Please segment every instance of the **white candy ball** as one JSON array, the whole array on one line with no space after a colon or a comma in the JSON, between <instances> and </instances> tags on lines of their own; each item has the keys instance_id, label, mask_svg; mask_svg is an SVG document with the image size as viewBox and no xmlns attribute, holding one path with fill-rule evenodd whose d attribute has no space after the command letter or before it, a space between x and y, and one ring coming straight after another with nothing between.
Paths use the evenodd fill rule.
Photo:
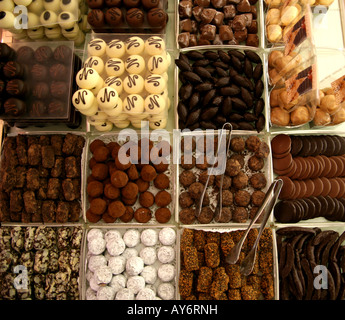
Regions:
<instances>
[{"instance_id":1,"label":"white candy ball","mask_svg":"<svg viewBox=\"0 0 345 320\"><path fill-rule=\"evenodd\" d=\"M141 74L145 69L145 61L143 57L139 55L130 55L125 61L125 68L128 73L133 74Z\"/></svg>"},{"instance_id":2,"label":"white candy ball","mask_svg":"<svg viewBox=\"0 0 345 320\"><path fill-rule=\"evenodd\" d=\"M144 88L144 81L143 77L137 74L130 74L132 75L128 75L123 81L123 87L126 93L131 94L138 94L142 92Z\"/></svg>"},{"instance_id":3,"label":"white candy ball","mask_svg":"<svg viewBox=\"0 0 345 320\"><path fill-rule=\"evenodd\" d=\"M164 53L166 48L165 42L161 37L157 36L152 36L145 41L145 53L147 53L149 55L160 55Z\"/></svg>"},{"instance_id":4,"label":"white candy ball","mask_svg":"<svg viewBox=\"0 0 345 320\"><path fill-rule=\"evenodd\" d=\"M104 82L106 86L112 87L113 88L117 91L119 95L122 93L123 89L123 82L121 78L119 77L113 76L109 76L111 77L107 77Z\"/></svg>"},{"instance_id":5,"label":"white candy ball","mask_svg":"<svg viewBox=\"0 0 345 320\"><path fill-rule=\"evenodd\" d=\"M114 39L108 43L106 49L106 53L109 58L121 58L126 52L126 50L124 42L118 39Z\"/></svg>"},{"instance_id":6,"label":"white candy ball","mask_svg":"<svg viewBox=\"0 0 345 320\"><path fill-rule=\"evenodd\" d=\"M75 108L79 110L86 110L90 108L94 105L95 101L95 97L93 93L90 90L86 89L79 89L73 94L72 98L72 102Z\"/></svg>"},{"instance_id":7,"label":"white candy ball","mask_svg":"<svg viewBox=\"0 0 345 320\"><path fill-rule=\"evenodd\" d=\"M166 88L166 81L162 75L154 74L150 75L145 79L145 85L144 83L145 89L146 91L151 94L161 94Z\"/></svg>"},{"instance_id":8,"label":"white candy ball","mask_svg":"<svg viewBox=\"0 0 345 320\"><path fill-rule=\"evenodd\" d=\"M105 64L105 69L108 76L114 76L119 77L124 73L125 69L125 65L123 61L119 58L111 58L107 60Z\"/></svg>"},{"instance_id":9,"label":"white candy ball","mask_svg":"<svg viewBox=\"0 0 345 320\"><path fill-rule=\"evenodd\" d=\"M128 95L124 100L123 102L123 106L124 112L128 113L130 115L139 115L143 113L144 109L144 100L140 95L136 94L131 94L133 95Z\"/></svg>"},{"instance_id":10,"label":"white candy ball","mask_svg":"<svg viewBox=\"0 0 345 320\"><path fill-rule=\"evenodd\" d=\"M90 56L89 59L88 57L84 63L84 67L87 67L92 68L98 72L100 74L103 72L104 68L104 64L103 59L97 56Z\"/></svg>"},{"instance_id":11,"label":"white candy ball","mask_svg":"<svg viewBox=\"0 0 345 320\"><path fill-rule=\"evenodd\" d=\"M98 92L97 97L97 101L100 108L101 109L110 109L114 107L116 105L119 98L119 96L116 90L111 87L104 87Z\"/></svg>"},{"instance_id":12,"label":"white candy ball","mask_svg":"<svg viewBox=\"0 0 345 320\"><path fill-rule=\"evenodd\" d=\"M105 122L99 125L95 125L95 129L98 131L103 132L107 132L112 130L113 126L112 122L109 121L105 121Z\"/></svg>"},{"instance_id":13,"label":"white candy ball","mask_svg":"<svg viewBox=\"0 0 345 320\"><path fill-rule=\"evenodd\" d=\"M155 56L151 56L148 61L148 70L150 73L157 74L162 74L166 72L167 72L169 64L168 66L168 63L167 58L162 55L153 55Z\"/></svg>"},{"instance_id":14,"label":"white candy ball","mask_svg":"<svg viewBox=\"0 0 345 320\"><path fill-rule=\"evenodd\" d=\"M95 87L96 87L99 82L101 77L99 75L97 71L91 68L86 68L79 70L76 76L76 81L78 86L83 89L91 89Z\"/></svg>"},{"instance_id":15,"label":"white candy ball","mask_svg":"<svg viewBox=\"0 0 345 320\"><path fill-rule=\"evenodd\" d=\"M87 46L87 51L90 56L98 56L100 57L104 55L106 51L106 43L103 39L97 38L90 41L89 42Z\"/></svg>"},{"instance_id":16,"label":"white candy ball","mask_svg":"<svg viewBox=\"0 0 345 320\"><path fill-rule=\"evenodd\" d=\"M133 37L128 38L125 42L126 51L128 55L136 55L140 54L144 51L145 47L145 43L143 39L137 36L133 36Z\"/></svg>"},{"instance_id":17,"label":"white candy ball","mask_svg":"<svg viewBox=\"0 0 345 320\"><path fill-rule=\"evenodd\" d=\"M150 114L157 114L161 113L165 110L166 106L166 100L163 96L156 94L151 94L145 98L144 107L146 112Z\"/></svg>"},{"instance_id":18,"label":"white candy ball","mask_svg":"<svg viewBox=\"0 0 345 320\"><path fill-rule=\"evenodd\" d=\"M116 117L122 113L123 111L123 103L121 99L119 98L117 101L116 105L111 108L107 109L104 109L104 112L110 117ZM109 117L108 119L110 121L111 121Z\"/></svg>"}]
</instances>

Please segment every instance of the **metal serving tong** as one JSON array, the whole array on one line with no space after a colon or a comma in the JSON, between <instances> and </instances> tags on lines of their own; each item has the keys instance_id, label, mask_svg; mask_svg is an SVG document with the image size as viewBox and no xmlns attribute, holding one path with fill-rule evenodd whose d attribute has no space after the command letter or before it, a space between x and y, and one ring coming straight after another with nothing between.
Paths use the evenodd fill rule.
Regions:
<instances>
[{"instance_id":1,"label":"metal serving tong","mask_svg":"<svg viewBox=\"0 0 345 320\"><path fill-rule=\"evenodd\" d=\"M226 134L225 127L229 126L229 136L226 147L226 154L224 155L225 161L224 166L226 165L226 161L229 155L230 144L231 140L232 131L232 127L231 123L225 123L222 128L221 130L220 137L220 142L218 142L218 144L216 156L218 159L219 149L222 144L221 142L225 133L225 137L226 139ZM209 182L210 176L213 175L216 162L215 161L212 165L211 170L210 169L211 174L208 175L207 178L203 191L200 198L199 204L197 208L196 216L199 217L202 209L202 205L204 198ZM219 195L217 203L217 206L215 210L215 215L219 211L220 216L221 215L222 209L222 194L223 182L225 171L226 170L224 170L221 176L219 191ZM218 165L219 163L219 158L218 160Z\"/></svg>"},{"instance_id":2,"label":"metal serving tong","mask_svg":"<svg viewBox=\"0 0 345 320\"><path fill-rule=\"evenodd\" d=\"M265 213L261 223L258 235L254 244L252 248L243 261L240 268L240 272L246 276L248 276L252 271L254 266L257 248L260 238L265 227L268 219L280 193L283 183L282 179L276 179L271 185L267 192L263 202L241 239L231 250L225 259L226 262L230 264L235 264L238 260L243 244L249 232L254 224L264 211L265 209Z\"/></svg>"}]
</instances>

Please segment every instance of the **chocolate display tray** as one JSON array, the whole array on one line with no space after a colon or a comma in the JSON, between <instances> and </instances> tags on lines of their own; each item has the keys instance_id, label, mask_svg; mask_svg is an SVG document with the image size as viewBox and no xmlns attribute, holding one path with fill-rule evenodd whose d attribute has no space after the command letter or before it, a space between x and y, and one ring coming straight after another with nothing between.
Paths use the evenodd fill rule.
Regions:
<instances>
[{"instance_id":1,"label":"chocolate display tray","mask_svg":"<svg viewBox=\"0 0 345 320\"><path fill-rule=\"evenodd\" d=\"M263 81L264 87L263 92L261 98L264 100L265 104L264 108L262 112L265 118L265 122L263 130L260 132L267 132L269 123L269 114L268 103L269 99L267 87L268 85L268 78L267 69L266 64L267 57L263 49L243 46L229 46L231 47L211 45L213 46L203 46L187 48L179 50L182 53L186 53L194 51L198 52L203 53L207 51L213 51L222 50L226 52L233 49L242 52L245 50L252 51L259 55L261 59L263 67L263 73L261 79ZM175 129L181 129L179 125L179 116L177 111L177 107L180 100L179 95L179 90L182 84L179 78L180 69L175 64L174 87L174 104ZM233 132L240 132L243 134L250 134L257 131L255 130L239 130L234 129ZM222 125L218 125L217 129L221 129ZM176 59L179 58L177 54Z\"/></svg>"},{"instance_id":2,"label":"chocolate display tray","mask_svg":"<svg viewBox=\"0 0 345 320\"><path fill-rule=\"evenodd\" d=\"M87 149L84 171L84 176L86 182L91 172L91 170L88 164L92 156L89 146L94 140L99 139L106 143L114 141L119 143L121 145L132 140L124 138L124 133L133 134L133 129L126 129L121 131L121 133L117 132L111 133L105 133L100 135L96 134L92 134L87 140L86 151ZM156 220L154 213L159 207L154 203L150 208L152 212L152 218L146 223L139 223L133 218L131 222L125 223L118 219L113 223L107 223L101 219L101 220L96 223L90 223L86 217L86 212L89 208L90 204L88 200L87 190L87 183L85 182L84 189L84 222L94 225L103 225L107 226L118 225L147 225L148 227L153 225L158 224L164 227L165 224L160 224ZM172 200L170 204L166 207L171 210L171 218L166 224L173 223L175 220L175 205L174 201L176 197L176 175L175 173L176 169L173 160L173 150L170 156L170 163L168 169L164 172L170 179L170 186L166 191L170 192ZM155 195L159 190L154 186L151 180L148 190ZM169 134L169 141L172 147L173 140L172 135L166 132L163 139L161 140L168 141L166 134ZM135 204L131 206L134 211L142 206L139 203L139 196ZM138 139L141 139L141 133L137 130ZM150 140L154 139L154 135L150 135Z\"/></svg>"},{"instance_id":3,"label":"chocolate display tray","mask_svg":"<svg viewBox=\"0 0 345 320\"><path fill-rule=\"evenodd\" d=\"M143 226L145 225L137 226L139 225L113 226L110 225L106 226L96 226L94 225L89 227L84 234L82 253L81 270L81 299L86 300L86 291L89 287L89 282L88 277L91 272L88 268L88 263L89 259L92 254L88 252L88 241L87 236L89 231L94 229L98 229L105 233L108 231L116 231L120 232L122 236L128 230L136 230L140 232L147 229L152 229L158 232L164 228L171 228L175 231L176 235L175 243L171 245L175 250L175 258L168 264L172 264L175 268L175 274L174 279L168 282L173 285L175 289L174 300L176 300L178 296L178 278L179 260L178 249L179 245L178 238L178 231L175 225L168 224L166 225L153 225ZM146 246L141 242L132 248L138 251L138 253ZM154 284L149 284L156 290L159 284L164 282L157 277L157 278ZM163 264L157 259L154 263L150 265L156 269ZM157 250L164 245L158 240L156 245L151 247ZM126 278L130 277L126 273L126 271L122 271L121 275L125 275ZM107 257L112 257L106 252L102 253ZM131 247L126 246L127 249ZM147 266L146 264L143 266Z\"/></svg>"},{"instance_id":4,"label":"chocolate display tray","mask_svg":"<svg viewBox=\"0 0 345 320\"><path fill-rule=\"evenodd\" d=\"M254 133L250 134L245 134L237 132L232 132L232 138L239 137L247 138L252 135L254 136L258 136L262 141L267 143L270 149L270 155L265 159L265 163L263 169L259 171L265 174L267 182L267 186L261 190L266 192L270 186L273 181L272 171L271 148L267 134L258 134ZM184 169L179 165L177 165L176 174L176 184L178 187L176 196L175 201L176 201L175 205L176 209L175 211L176 221L184 227L187 228L198 225L202 226L206 226L206 224L202 224L195 219L194 223L190 224L182 224L179 220L179 213L181 209L179 202L179 197L181 193L187 190L184 186L180 185L179 180L179 176ZM249 218L246 223L237 223L231 220L226 223L216 222L213 217L211 222L207 225L215 226L216 227L225 225L237 228L243 228L248 225L251 221ZM203 136L207 138L207 136L212 136L213 132L211 131L205 131L205 133L199 131L198 133L194 132L190 133L182 133L181 136L182 137L190 136L198 138ZM246 150L244 169L241 170L247 173L252 172L248 167L248 160L252 153ZM214 210L217 204L218 191L210 197L210 207ZM251 192L254 190L249 184L244 190ZM194 173L202 171L196 168L191 169ZM267 220L269 225L273 220L272 216ZM221 130L214 135L220 138L220 134ZM216 191L213 186L206 190ZM179 159L182 154L179 150L177 150ZM234 154L231 150L231 155ZM226 133L228 138L228 131L227 133ZM231 208L234 206L232 204Z\"/></svg>"},{"instance_id":5,"label":"chocolate display tray","mask_svg":"<svg viewBox=\"0 0 345 320\"><path fill-rule=\"evenodd\" d=\"M61 110L51 114L43 112L32 113L31 103L36 100L41 101L41 100L33 98L33 88L32 83L36 83L31 79L29 68L32 66L32 62L26 65L29 71L27 77L23 80L29 87L29 92L26 97L27 108L27 112L19 116L13 116L4 114L0 115L3 120L10 123L36 124L41 123L61 123L71 122L72 112L74 108L71 103L71 97L73 90L73 86L75 86L75 82L73 78L75 67L79 66L78 58L74 58L74 43L70 41L59 41L55 42L17 42L8 44L16 51L20 48L26 46L34 50L42 46L47 46L54 51L58 46L63 45L69 48L72 52L72 56L64 64L66 68L66 75L62 80L65 84L66 90L65 94L57 99L61 104ZM46 106L50 100L48 96L46 99L41 99ZM49 74L48 79L43 81L49 84L52 79ZM48 64L47 69L48 75L49 73L49 66ZM40 83L39 79L37 83Z\"/></svg>"},{"instance_id":6,"label":"chocolate display tray","mask_svg":"<svg viewBox=\"0 0 345 320\"><path fill-rule=\"evenodd\" d=\"M257 33L259 40L259 44L258 48L263 48L265 39L264 34L264 15L263 0L258 0L255 6L257 10L257 26L258 30ZM191 46L187 48L183 48L179 45L178 40L178 36L180 33L180 20L179 11L178 9L180 0L176 0L175 3L175 33L176 45L177 49L182 50L190 48L198 49L202 47L203 46ZM225 49L239 47L236 45L223 45L221 46ZM249 46L246 48L255 48L253 47L249 47ZM243 43L239 44L244 46ZM211 45L212 48L215 45Z\"/></svg>"},{"instance_id":7,"label":"chocolate display tray","mask_svg":"<svg viewBox=\"0 0 345 320\"><path fill-rule=\"evenodd\" d=\"M168 7L169 5L168 0L159 0L159 4L157 8L164 10L167 15L167 21L165 26L161 26L153 27L155 26L150 26L147 20L147 14L150 10L144 10L141 6L137 7L144 12L144 20L142 25L137 27L129 25L126 20L126 12L131 8L127 9L122 5L119 7L122 13L122 22L120 25L112 26L107 23L106 20L103 26L99 27L92 26L87 22L88 28L97 33L130 33L128 34L137 33L158 33L165 34L168 22ZM104 8L101 8L105 17L107 9L109 9L112 7L108 7L105 3ZM88 14L92 9L86 4L88 7Z\"/></svg>"}]
</instances>

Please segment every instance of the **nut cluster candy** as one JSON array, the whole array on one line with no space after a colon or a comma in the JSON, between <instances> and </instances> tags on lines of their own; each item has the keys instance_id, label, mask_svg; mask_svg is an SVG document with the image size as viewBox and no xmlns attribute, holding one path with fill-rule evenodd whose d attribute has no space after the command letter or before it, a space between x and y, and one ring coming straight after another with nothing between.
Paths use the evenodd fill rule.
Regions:
<instances>
[{"instance_id":1,"label":"nut cluster candy","mask_svg":"<svg viewBox=\"0 0 345 320\"><path fill-rule=\"evenodd\" d=\"M259 43L257 17L257 0L234 0L230 1L222 0L199 0L195 1L187 0L179 1L178 11L179 19L179 28L178 43L181 48L203 45L219 45L223 44L236 45L243 44L254 47L258 47Z\"/></svg>"},{"instance_id":2,"label":"nut cluster candy","mask_svg":"<svg viewBox=\"0 0 345 320\"><path fill-rule=\"evenodd\" d=\"M231 123L234 130L255 130L259 132L265 128L264 101L262 97L264 90L264 83L262 79L263 67L261 58L255 51L249 50L242 51L235 49L228 50L217 50L191 51L180 54L179 58L175 61L180 71L179 76L181 84L179 88L179 102L177 108L180 129L188 128L192 130L197 128L206 129L220 129L226 121Z\"/></svg>"},{"instance_id":3,"label":"nut cluster candy","mask_svg":"<svg viewBox=\"0 0 345 320\"><path fill-rule=\"evenodd\" d=\"M170 54L166 50L165 42L161 37L152 36L144 40L138 36L132 36L123 41L119 39L113 39L108 42L100 38L93 39L88 44L87 50L89 56L82 69L78 72L76 79L79 89L74 93L72 101L76 109L87 116L89 123L98 131L110 131L114 126L118 128L125 128L131 125L136 128L141 128L148 120L150 129L162 129L166 127L168 110L170 106L167 83L168 79L167 71L171 62Z\"/></svg>"}]
</instances>

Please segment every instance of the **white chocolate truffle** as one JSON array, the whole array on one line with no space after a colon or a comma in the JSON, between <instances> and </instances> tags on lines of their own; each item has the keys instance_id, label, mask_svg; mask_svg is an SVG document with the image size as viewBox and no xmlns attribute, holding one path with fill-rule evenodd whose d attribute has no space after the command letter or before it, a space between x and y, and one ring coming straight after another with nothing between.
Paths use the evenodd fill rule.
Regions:
<instances>
[{"instance_id":1,"label":"white chocolate truffle","mask_svg":"<svg viewBox=\"0 0 345 320\"><path fill-rule=\"evenodd\" d=\"M126 231L123 236L123 239L126 245L126 246L131 248L136 246L139 244L140 240L140 233L138 230L134 229L130 229Z\"/></svg>"},{"instance_id":2,"label":"white chocolate truffle","mask_svg":"<svg viewBox=\"0 0 345 320\"><path fill-rule=\"evenodd\" d=\"M11 0L1 0L0 3L0 11L4 11L13 12L14 6L14 2ZM30 2L32 1L30 0L29 0Z\"/></svg>"},{"instance_id":3,"label":"white chocolate truffle","mask_svg":"<svg viewBox=\"0 0 345 320\"><path fill-rule=\"evenodd\" d=\"M92 238L88 243L88 249L91 254L95 255L99 255L104 252L106 244L105 240L104 239L99 237L94 237L96 238Z\"/></svg>"},{"instance_id":4,"label":"white chocolate truffle","mask_svg":"<svg viewBox=\"0 0 345 320\"><path fill-rule=\"evenodd\" d=\"M66 38L70 40L74 40L78 35L80 31L79 26L76 22L72 27L68 28L62 28L62 35Z\"/></svg>"},{"instance_id":5,"label":"white chocolate truffle","mask_svg":"<svg viewBox=\"0 0 345 320\"><path fill-rule=\"evenodd\" d=\"M111 280L113 275L112 272L111 268L108 266L100 266L95 270L94 275L94 277L96 281L99 285L102 284L106 284L110 283Z\"/></svg>"},{"instance_id":6,"label":"white chocolate truffle","mask_svg":"<svg viewBox=\"0 0 345 320\"><path fill-rule=\"evenodd\" d=\"M95 95L96 97L98 93L104 86L104 81L102 77L100 77L98 82L97 82L96 86L89 90Z\"/></svg>"},{"instance_id":7,"label":"white chocolate truffle","mask_svg":"<svg viewBox=\"0 0 345 320\"><path fill-rule=\"evenodd\" d=\"M170 246L174 244L175 244L176 238L176 232L173 228L169 227L163 227L159 232L159 240L163 245Z\"/></svg>"},{"instance_id":8,"label":"white chocolate truffle","mask_svg":"<svg viewBox=\"0 0 345 320\"><path fill-rule=\"evenodd\" d=\"M158 249L157 254L158 260L162 263L171 263L175 258L175 250L170 246L163 246Z\"/></svg>"},{"instance_id":9,"label":"white chocolate truffle","mask_svg":"<svg viewBox=\"0 0 345 320\"><path fill-rule=\"evenodd\" d=\"M126 272L131 276L138 275L143 271L144 265L143 259L142 259L139 257L130 257L126 262Z\"/></svg>"},{"instance_id":10,"label":"white chocolate truffle","mask_svg":"<svg viewBox=\"0 0 345 320\"><path fill-rule=\"evenodd\" d=\"M95 102L90 108L82 110L79 110L79 112L86 116L92 116L97 113L98 109L98 105L96 99Z\"/></svg>"},{"instance_id":11,"label":"white chocolate truffle","mask_svg":"<svg viewBox=\"0 0 345 320\"><path fill-rule=\"evenodd\" d=\"M116 293L115 300L134 300L135 297L133 292L129 289L128 288L124 288L122 289L121 289Z\"/></svg>"},{"instance_id":12,"label":"white chocolate truffle","mask_svg":"<svg viewBox=\"0 0 345 320\"><path fill-rule=\"evenodd\" d=\"M105 287L101 287L97 292L97 300L114 300L116 292L115 292L114 288L113 288L109 286L103 286Z\"/></svg>"},{"instance_id":13,"label":"white chocolate truffle","mask_svg":"<svg viewBox=\"0 0 345 320\"><path fill-rule=\"evenodd\" d=\"M91 255L88 262L88 267L90 271L95 272L96 269L101 266L107 265L107 259L102 255Z\"/></svg>"},{"instance_id":14,"label":"white chocolate truffle","mask_svg":"<svg viewBox=\"0 0 345 320\"><path fill-rule=\"evenodd\" d=\"M154 55L149 58L147 66L149 72L155 74L162 74L166 72L167 72L169 64L168 66L168 63L167 58L162 55Z\"/></svg>"},{"instance_id":15,"label":"white chocolate truffle","mask_svg":"<svg viewBox=\"0 0 345 320\"><path fill-rule=\"evenodd\" d=\"M57 24L58 17L56 13L50 10L46 10L42 12L40 16L40 23L45 26L53 26Z\"/></svg>"},{"instance_id":16,"label":"white chocolate truffle","mask_svg":"<svg viewBox=\"0 0 345 320\"><path fill-rule=\"evenodd\" d=\"M72 12L64 11L58 15L58 22L61 28L66 29L72 28L75 24L77 19Z\"/></svg>"},{"instance_id":17,"label":"white chocolate truffle","mask_svg":"<svg viewBox=\"0 0 345 320\"><path fill-rule=\"evenodd\" d=\"M104 112L110 117L115 117L119 115L123 112L123 103L121 99L119 98L117 101L116 106L115 104L112 108L106 109L104 109ZM108 120L110 120L109 117Z\"/></svg>"},{"instance_id":18,"label":"white chocolate truffle","mask_svg":"<svg viewBox=\"0 0 345 320\"><path fill-rule=\"evenodd\" d=\"M109 284L115 291L116 294L119 290L120 290L126 287L126 284L127 280L125 276L121 274L114 276Z\"/></svg>"},{"instance_id":19,"label":"white chocolate truffle","mask_svg":"<svg viewBox=\"0 0 345 320\"><path fill-rule=\"evenodd\" d=\"M139 255L137 250L134 248L126 248L122 254L123 257L125 257L125 259L128 259L132 257L137 257Z\"/></svg>"},{"instance_id":20,"label":"white chocolate truffle","mask_svg":"<svg viewBox=\"0 0 345 320\"><path fill-rule=\"evenodd\" d=\"M103 59L97 56L90 56L89 59L88 57L84 63L84 67L92 68L98 72L99 74L103 74L102 73L104 69L104 64Z\"/></svg>"},{"instance_id":21,"label":"white chocolate truffle","mask_svg":"<svg viewBox=\"0 0 345 320\"><path fill-rule=\"evenodd\" d=\"M88 287L85 294L86 300L97 300L97 292L91 289L93 288L89 287Z\"/></svg>"},{"instance_id":22,"label":"white chocolate truffle","mask_svg":"<svg viewBox=\"0 0 345 320\"><path fill-rule=\"evenodd\" d=\"M143 77L137 74L129 74L123 81L123 88L127 94L139 94L143 91L144 87L144 81Z\"/></svg>"},{"instance_id":23,"label":"white chocolate truffle","mask_svg":"<svg viewBox=\"0 0 345 320\"><path fill-rule=\"evenodd\" d=\"M124 42L118 39L113 39L115 40L111 40L107 45L106 49L106 53L109 58L121 58L126 52L126 50Z\"/></svg>"},{"instance_id":24,"label":"white chocolate truffle","mask_svg":"<svg viewBox=\"0 0 345 320\"><path fill-rule=\"evenodd\" d=\"M151 120L150 121L149 125L150 129L154 130L158 129L162 129L166 128L167 122L166 116L165 118L157 119L156 118Z\"/></svg>"},{"instance_id":25,"label":"white chocolate truffle","mask_svg":"<svg viewBox=\"0 0 345 320\"><path fill-rule=\"evenodd\" d=\"M72 102L75 108L79 110L84 110L88 109L93 105L95 101L95 97L91 91L87 89L79 89L73 94L72 98Z\"/></svg>"},{"instance_id":26,"label":"white chocolate truffle","mask_svg":"<svg viewBox=\"0 0 345 320\"><path fill-rule=\"evenodd\" d=\"M60 39L62 34L61 29L61 28L58 24L57 26L51 27L45 27L44 30L45 36L49 39L53 40L58 39Z\"/></svg>"},{"instance_id":27,"label":"white chocolate truffle","mask_svg":"<svg viewBox=\"0 0 345 320\"><path fill-rule=\"evenodd\" d=\"M111 256L108 262L108 266L110 267L113 274L115 275L120 274L125 270L126 262L126 258L122 256Z\"/></svg>"},{"instance_id":28,"label":"white chocolate truffle","mask_svg":"<svg viewBox=\"0 0 345 320\"><path fill-rule=\"evenodd\" d=\"M106 247L110 255L115 256L122 254L126 247L126 246L122 238L119 239L113 238L106 243Z\"/></svg>"},{"instance_id":29,"label":"white chocolate truffle","mask_svg":"<svg viewBox=\"0 0 345 320\"><path fill-rule=\"evenodd\" d=\"M158 296L164 300L173 300L175 295L175 290L174 286L170 283L162 283L158 285L157 292Z\"/></svg>"},{"instance_id":30,"label":"white chocolate truffle","mask_svg":"<svg viewBox=\"0 0 345 320\"><path fill-rule=\"evenodd\" d=\"M137 36L133 36L129 38L125 41L125 43L126 51L128 55L140 55L138 54L144 53L143 52L145 48L145 43L143 39Z\"/></svg>"},{"instance_id":31,"label":"white chocolate truffle","mask_svg":"<svg viewBox=\"0 0 345 320\"><path fill-rule=\"evenodd\" d=\"M14 27L14 24L15 18L12 12L8 11L2 11L2 13L0 17L0 28L3 29L10 29Z\"/></svg>"},{"instance_id":32,"label":"white chocolate truffle","mask_svg":"<svg viewBox=\"0 0 345 320\"><path fill-rule=\"evenodd\" d=\"M65 11L72 12L76 11L78 8L78 0L61 0L60 3L60 7L61 11Z\"/></svg>"},{"instance_id":33,"label":"white chocolate truffle","mask_svg":"<svg viewBox=\"0 0 345 320\"><path fill-rule=\"evenodd\" d=\"M98 92L97 97L97 101L100 108L101 109L110 109L114 107L116 105L119 98L117 91L111 87L104 87Z\"/></svg>"},{"instance_id":34,"label":"white chocolate truffle","mask_svg":"<svg viewBox=\"0 0 345 320\"><path fill-rule=\"evenodd\" d=\"M140 275L144 278L146 283L149 284L153 284L156 282L157 278L157 269L151 265L146 265Z\"/></svg>"},{"instance_id":35,"label":"white chocolate truffle","mask_svg":"<svg viewBox=\"0 0 345 320\"><path fill-rule=\"evenodd\" d=\"M145 43L145 53L149 55L160 55L164 53L166 48L165 42L161 37L157 36L152 36L146 40Z\"/></svg>"},{"instance_id":36,"label":"white chocolate truffle","mask_svg":"<svg viewBox=\"0 0 345 320\"><path fill-rule=\"evenodd\" d=\"M124 112L128 113L130 115L139 115L143 113L144 109L144 100L140 95L136 94L131 94L133 95L128 95L124 100L123 102L123 106Z\"/></svg>"},{"instance_id":37,"label":"white chocolate truffle","mask_svg":"<svg viewBox=\"0 0 345 320\"><path fill-rule=\"evenodd\" d=\"M106 51L106 43L103 39L97 38L95 39L90 40L87 46L87 51L90 56L98 56L100 57L104 55Z\"/></svg>"},{"instance_id":38,"label":"white chocolate truffle","mask_svg":"<svg viewBox=\"0 0 345 320\"><path fill-rule=\"evenodd\" d=\"M95 127L96 130L102 132L106 132L111 131L113 127L113 123L109 121L106 121L100 124L96 124Z\"/></svg>"},{"instance_id":39,"label":"white chocolate truffle","mask_svg":"<svg viewBox=\"0 0 345 320\"><path fill-rule=\"evenodd\" d=\"M27 23L28 29L37 28L39 25L40 27L40 18L37 14L29 12L27 14Z\"/></svg>"},{"instance_id":40,"label":"white chocolate truffle","mask_svg":"<svg viewBox=\"0 0 345 320\"><path fill-rule=\"evenodd\" d=\"M119 77L123 74L125 70L125 66L123 61L119 58L111 58L107 60L105 64L105 69L108 76L114 76Z\"/></svg>"},{"instance_id":41,"label":"white chocolate truffle","mask_svg":"<svg viewBox=\"0 0 345 320\"><path fill-rule=\"evenodd\" d=\"M97 71L91 68L89 68L85 67L78 71L78 72L76 76L76 81L78 86L83 89L91 89L97 86L98 82L99 84L100 77Z\"/></svg>"},{"instance_id":42,"label":"white chocolate truffle","mask_svg":"<svg viewBox=\"0 0 345 320\"><path fill-rule=\"evenodd\" d=\"M114 125L118 128L121 129L127 128L131 123L129 120L123 119L125 120L113 120Z\"/></svg>"},{"instance_id":43,"label":"white chocolate truffle","mask_svg":"<svg viewBox=\"0 0 345 320\"><path fill-rule=\"evenodd\" d=\"M171 264L163 264L158 268L157 272L159 279L163 281L164 282L168 282L173 280L175 276L175 267Z\"/></svg>"},{"instance_id":44,"label":"white chocolate truffle","mask_svg":"<svg viewBox=\"0 0 345 320\"><path fill-rule=\"evenodd\" d=\"M152 247L144 247L139 253L139 255L143 260L146 266L147 265L151 265L155 263L157 259L156 249Z\"/></svg>"},{"instance_id":45,"label":"white chocolate truffle","mask_svg":"<svg viewBox=\"0 0 345 320\"><path fill-rule=\"evenodd\" d=\"M142 231L141 236L141 242L146 246L153 246L157 244L158 240L158 234L156 230L149 228L151 229L146 229Z\"/></svg>"},{"instance_id":46,"label":"white chocolate truffle","mask_svg":"<svg viewBox=\"0 0 345 320\"><path fill-rule=\"evenodd\" d=\"M136 295L136 300L155 300L156 294L155 296L155 292L151 289L146 287L144 288L138 292L137 297Z\"/></svg>"},{"instance_id":47,"label":"white chocolate truffle","mask_svg":"<svg viewBox=\"0 0 345 320\"><path fill-rule=\"evenodd\" d=\"M90 288L95 291L98 291L100 289L100 285L97 282L97 281L94 276L89 280L89 282Z\"/></svg>"},{"instance_id":48,"label":"white chocolate truffle","mask_svg":"<svg viewBox=\"0 0 345 320\"><path fill-rule=\"evenodd\" d=\"M96 122L101 123L105 121L106 121L107 117L107 114L106 113L102 111L98 111L95 115L91 116L90 117L90 121L92 122Z\"/></svg>"},{"instance_id":49,"label":"white chocolate truffle","mask_svg":"<svg viewBox=\"0 0 345 320\"><path fill-rule=\"evenodd\" d=\"M145 279L141 276L132 276L127 279L127 288L131 290L134 294L137 294L141 289L145 288Z\"/></svg>"},{"instance_id":50,"label":"white chocolate truffle","mask_svg":"<svg viewBox=\"0 0 345 320\"><path fill-rule=\"evenodd\" d=\"M119 77L114 76L110 76L105 79L104 84L113 88L117 91L120 96L123 90L123 82L121 78Z\"/></svg>"},{"instance_id":51,"label":"white chocolate truffle","mask_svg":"<svg viewBox=\"0 0 345 320\"><path fill-rule=\"evenodd\" d=\"M123 237L122 236L121 233L117 230L108 230L104 235L104 237L107 242L112 239L114 238L118 239Z\"/></svg>"},{"instance_id":52,"label":"white chocolate truffle","mask_svg":"<svg viewBox=\"0 0 345 320\"><path fill-rule=\"evenodd\" d=\"M159 114L163 112L165 110L166 106L166 100L162 95L156 94L151 94L145 98L144 105L145 111L149 114Z\"/></svg>"},{"instance_id":53,"label":"white chocolate truffle","mask_svg":"<svg viewBox=\"0 0 345 320\"><path fill-rule=\"evenodd\" d=\"M145 61L143 57L139 55L129 55L125 61L125 68L128 73L133 74L141 74L145 69Z\"/></svg>"},{"instance_id":54,"label":"white chocolate truffle","mask_svg":"<svg viewBox=\"0 0 345 320\"><path fill-rule=\"evenodd\" d=\"M150 74L145 80L144 86L146 91L151 94L161 94L166 88L166 82L165 78L161 75L155 74Z\"/></svg>"},{"instance_id":55,"label":"white chocolate truffle","mask_svg":"<svg viewBox=\"0 0 345 320\"><path fill-rule=\"evenodd\" d=\"M28 7L27 8L29 12L32 12L36 14L40 14L44 9L43 2L43 0L32 0L32 1Z\"/></svg>"},{"instance_id":56,"label":"white chocolate truffle","mask_svg":"<svg viewBox=\"0 0 345 320\"><path fill-rule=\"evenodd\" d=\"M28 29L27 32L27 36L32 40L36 40L41 39L43 38L45 34L44 27L37 27L39 28Z\"/></svg>"},{"instance_id":57,"label":"white chocolate truffle","mask_svg":"<svg viewBox=\"0 0 345 320\"><path fill-rule=\"evenodd\" d=\"M60 12L60 0L45 0L43 1L43 5L45 9L46 10L50 10L56 12Z\"/></svg>"}]
</instances>

